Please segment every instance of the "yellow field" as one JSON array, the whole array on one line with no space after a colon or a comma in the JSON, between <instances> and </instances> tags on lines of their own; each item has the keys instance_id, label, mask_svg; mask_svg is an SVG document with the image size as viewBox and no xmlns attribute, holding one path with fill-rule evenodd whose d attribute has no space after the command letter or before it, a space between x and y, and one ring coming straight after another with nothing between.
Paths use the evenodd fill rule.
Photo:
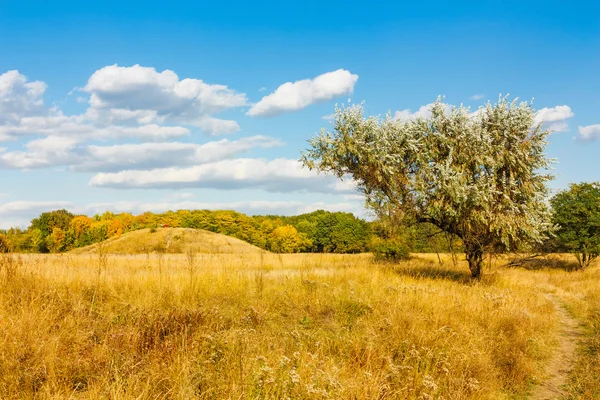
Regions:
<instances>
[{"instance_id":1,"label":"yellow field","mask_svg":"<svg viewBox=\"0 0 600 400\"><path fill-rule=\"evenodd\" d=\"M600 399L600 359L600 271L596 266L585 272L568 272L558 269L531 270L503 267L507 260L496 260L479 283L470 280L464 263L454 266L445 255L441 266L435 255L422 255L400 265L373 264L369 255L186 254L182 255L7 255L0 260L0 398L229 399L523 399L549 377L545 372L562 337L556 304L565 304L572 316L585 325L573 376L566 381L572 399Z\"/></svg>"}]
</instances>

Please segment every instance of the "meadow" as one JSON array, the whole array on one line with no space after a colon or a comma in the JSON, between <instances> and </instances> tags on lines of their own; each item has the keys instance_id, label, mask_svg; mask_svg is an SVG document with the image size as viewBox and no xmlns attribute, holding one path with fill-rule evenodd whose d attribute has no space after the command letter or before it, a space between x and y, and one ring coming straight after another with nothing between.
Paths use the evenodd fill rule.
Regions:
<instances>
[{"instance_id":1,"label":"meadow","mask_svg":"<svg viewBox=\"0 0 600 400\"><path fill-rule=\"evenodd\" d=\"M561 399L600 399L600 270L596 265L583 272L566 272L566 257L557 257L524 267L508 267L507 257L490 260L480 281L470 279L465 261L453 262L448 255L416 255L410 260L396 264L374 263L369 254L351 255L246 253L218 254L187 252L183 254L157 254L117 255L105 253L39 255L2 254L0 261L0 399L40 398L187 399L506 399L543 398L540 389L554 374L562 386ZM557 364L556 353L565 343L563 310L576 324L576 350ZM565 371L552 371L552 365L562 365Z\"/></svg>"}]
</instances>

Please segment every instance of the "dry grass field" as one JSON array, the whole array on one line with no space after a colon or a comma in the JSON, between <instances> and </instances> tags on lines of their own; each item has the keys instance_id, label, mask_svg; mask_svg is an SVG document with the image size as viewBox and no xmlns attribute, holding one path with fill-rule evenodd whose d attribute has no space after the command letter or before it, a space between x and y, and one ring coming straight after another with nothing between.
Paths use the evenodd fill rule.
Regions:
<instances>
[{"instance_id":1,"label":"dry grass field","mask_svg":"<svg viewBox=\"0 0 600 400\"><path fill-rule=\"evenodd\" d=\"M536 398L540 385L553 377L565 382L563 399L600 399L600 270L596 266L584 272L565 272L557 259L524 268L505 268L506 259L498 259L487 266L483 280L472 282L465 263L454 264L444 255L441 266L435 255L419 255L402 264L373 264L369 255L280 255L264 253L200 254L189 251L185 254L116 255L101 253L50 255L5 255L0 262L0 398L78 399L89 398L134 399L515 399ZM551 371L557 350L565 346L559 306L581 325L576 352L570 355L574 372Z\"/></svg>"}]
</instances>

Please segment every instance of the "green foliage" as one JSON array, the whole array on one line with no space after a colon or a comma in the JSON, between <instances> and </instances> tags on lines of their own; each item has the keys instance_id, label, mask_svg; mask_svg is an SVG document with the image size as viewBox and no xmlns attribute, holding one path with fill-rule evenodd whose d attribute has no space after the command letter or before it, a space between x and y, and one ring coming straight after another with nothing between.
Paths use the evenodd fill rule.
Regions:
<instances>
[{"instance_id":1,"label":"green foliage","mask_svg":"<svg viewBox=\"0 0 600 400\"><path fill-rule=\"evenodd\" d=\"M293 226L311 242L310 246L306 247L304 251L332 253L358 253L368 251L368 246L371 236L371 229L369 223L356 217L352 213L336 212L328 212L320 209L311 213L288 217L280 216L254 217L261 222L261 229L266 233L270 233L278 226L288 224Z\"/></svg>"},{"instance_id":2,"label":"green foliage","mask_svg":"<svg viewBox=\"0 0 600 400\"><path fill-rule=\"evenodd\" d=\"M548 132L535 123L535 111L530 103L509 102L502 97L496 105L489 103L474 114L464 107L453 108L439 99L431 108L431 117L406 120L394 119L389 114L383 121L378 117L365 118L361 106L336 109L332 133L323 129L320 135L310 140L310 148L301 155L304 165L312 169L332 173L341 178L350 176L365 196L369 207L380 217L410 225L419 222L427 222L462 240L473 278L480 276L484 252L496 248L515 249L521 242L540 241L549 224L549 212L546 201L549 161L544 154Z\"/></svg>"},{"instance_id":3,"label":"green foliage","mask_svg":"<svg viewBox=\"0 0 600 400\"><path fill-rule=\"evenodd\" d=\"M559 249L571 252L577 257L580 267L585 268L596 258L600 255L600 183L581 183L570 185L568 190L564 190L555 195L551 200L553 212L552 220L556 227L556 241Z\"/></svg>"},{"instance_id":4,"label":"green foliage","mask_svg":"<svg viewBox=\"0 0 600 400\"><path fill-rule=\"evenodd\" d=\"M40 237L36 237L34 240L37 252L46 253L52 250L48 245L53 245L52 239L46 239L52 234L54 229L58 228L64 232L70 229L70 225L75 215L66 210L62 209L49 212L45 212L40 215L40 217L36 218L31 221L31 225L29 229L39 232Z\"/></svg>"},{"instance_id":5,"label":"green foliage","mask_svg":"<svg viewBox=\"0 0 600 400\"><path fill-rule=\"evenodd\" d=\"M410 258L410 248L405 238L383 239L377 238L372 241L371 248L376 261L400 261Z\"/></svg>"},{"instance_id":6,"label":"green foliage","mask_svg":"<svg viewBox=\"0 0 600 400\"><path fill-rule=\"evenodd\" d=\"M321 210L293 217L277 216L250 216L230 210L186 210L170 211L160 214L148 212L135 216L128 213L117 214L110 212L96 215L92 218L82 215L74 216L63 209L43 214L32 221L31 226L25 231L10 229L11 234L7 236L12 248L19 252L59 252L96 243L121 234L144 228L150 228L151 232L162 226L202 229L238 238L266 250L285 253L305 252L357 253L367 251L371 235L370 224L348 213L333 213Z\"/></svg>"}]
</instances>

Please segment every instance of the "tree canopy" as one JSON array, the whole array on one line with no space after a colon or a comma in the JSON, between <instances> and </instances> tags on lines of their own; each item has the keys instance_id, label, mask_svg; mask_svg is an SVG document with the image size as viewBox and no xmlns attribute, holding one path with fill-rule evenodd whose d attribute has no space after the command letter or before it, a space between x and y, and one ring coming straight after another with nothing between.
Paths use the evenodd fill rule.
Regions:
<instances>
[{"instance_id":1,"label":"tree canopy","mask_svg":"<svg viewBox=\"0 0 600 400\"><path fill-rule=\"evenodd\" d=\"M129 213L117 213L107 212L90 217L83 215L73 215L65 209L42 213L38 218L33 219L30 226L25 230L14 228L0 232L4 233L8 247L16 252L61 252L99 242L121 234L144 228L170 227L195 228L232 236L248 242L266 250L277 252L308 252L353 253L369 251L369 245L372 233L371 224L349 213L318 210L311 213L292 216L251 216L231 210L187 210L169 211L159 214L148 212L135 216Z\"/></svg>"},{"instance_id":2,"label":"tree canopy","mask_svg":"<svg viewBox=\"0 0 600 400\"><path fill-rule=\"evenodd\" d=\"M574 253L581 268L585 268L596 258L600 255L600 183L581 183L570 185L568 190L564 190L556 194L551 200L553 213L552 220L556 227L555 233L559 250L564 250Z\"/></svg>"},{"instance_id":3,"label":"tree canopy","mask_svg":"<svg viewBox=\"0 0 600 400\"><path fill-rule=\"evenodd\" d=\"M546 182L552 178L549 171L550 161L545 155L547 131L534 122L535 111L531 103L512 101L502 98L495 104L488 103L473 114L465 107L451 107L439 99L432 105L430 117L404 120L394 119L389 115L382 119L376 116L364 117L363 106L336 107L332 132L324 129L309 141L311 147L304 152L301 159L305 166L354 180L366 197L367 205L381 217L404 223L427 222L462 240L472 276L480 277L484 252L495 249L514 249L525 241L541 239L549 224Z\"/></svg>"}]
</instances>

